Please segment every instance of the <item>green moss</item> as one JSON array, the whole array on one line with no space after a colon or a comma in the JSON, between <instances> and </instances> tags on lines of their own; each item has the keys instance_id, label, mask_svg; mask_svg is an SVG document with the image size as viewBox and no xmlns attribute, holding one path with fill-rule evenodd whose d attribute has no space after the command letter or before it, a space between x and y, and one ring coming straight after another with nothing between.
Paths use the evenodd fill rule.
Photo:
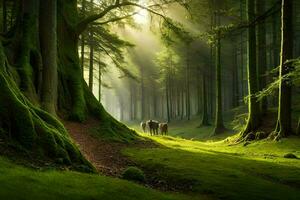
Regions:
<instances>
[{"instance_id":1,"label":"green moss","mask_svg":"<svg viewBox=\"0 0 300 200\"><path fill-rule=\"evenodd\" d=\"M132 141L140 139L140 138L136 133L135 131L130 129L126 126L115 119L108 113L107 113L103 107L98 101L93 94L89 91L88 87L85 82L84 86L85 96L85 100L87 104L88 111L93 115L100 120L100 122L99 127L90 131L93 135L102 139L113 141L124 142L132 142Z\"/></svg>"},{"instance_id":2,"label":"green moss","mask_svg":"<svg viewBox=\"0 0 300 200\"><path fill-rule=\"evenodd\" d=\"M26 200L37 200L41 199L54 200L81 200L85 199L124 200L185 200L192 199L187 196L178 194L170 194L157 191L149 188L143 187L134 183L123 180L98 175L65 171L43 170L31 170L15 164L0 156L0 180L1 184L0 191L0 199L11 200L17 200L21 199ZM86 166L78 166L78 170L83 171Z\"/></svg>"},{"instance_id":3,"label":"green moss","mask_svg":"<svg viewBox=\"0 0 300 200\"><path fill-rule=\"evenodd\" d=\"M288 153L284 155L284 158L297 159L297 156L291 153Z\"/></svg>"},{"instance_id":4,"label":"green moss","mask_svg":"<svg viewBox=\"0 0 300 200\"><path fill-rule=\"evenodd\" d=\"M146 181L145 180L145 176L142 170L136 167L129 167L125 169L122 174L122 178L128 180L142 182Z\"/></svg>"},{"instance_id":5,"label":"green moss","mask_svg":"<svg viewBox=\"0 0 300 200\"><path fill-rule=\"evenodd\" d=\"M0 116L1 122L0 127L6 136L6 142L15 143L17 142L20 146L35 155L43 159L49 159L55 161L61 159L65 165L84 165L92 171L94 171L93 167L82 155L78 149L73 143L64 127L56 118L37 108L25 97L16 85L14 81L6 71L0 70L0 88L3 93L0 96ZM5 66L5 57L2 46L0 44L0 65Z\"/></svg>"},{"instance_id":6,"label":"green moss","mask_svg":"<svg viewBox=\"0 0 300 200\"><path fill-rule=\"evenodd\" d=\"M224 141L212 142L206 142L194 141L177 138L166 137L150 137L161 145L154 148L127 148L123 153L132 159L147 172L151 175L154 180L166 182L166 186L175 183L174 187L187 189L192 195L200 197L204 194L208 195L212 199L230 199L234 200L243 199L271 199L275 200L288 199L298 200L300 192L298 187L300 183L300 163L298 159L289 159L283 158L283 155L291 152L298 157L300 156L299 148L300 144L300 139L296 138L282 139L280 143L266 140L256 141L245 147L241 144L233 146Z\"/></svg>"}]
</instances>

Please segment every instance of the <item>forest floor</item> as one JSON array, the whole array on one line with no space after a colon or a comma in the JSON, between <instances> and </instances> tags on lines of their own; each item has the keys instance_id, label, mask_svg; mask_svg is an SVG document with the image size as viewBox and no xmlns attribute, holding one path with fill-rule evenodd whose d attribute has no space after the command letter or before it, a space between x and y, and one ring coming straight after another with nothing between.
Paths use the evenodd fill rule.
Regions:
<instances>
[{"instance_id":1,"label":"forest floor","mask_svg":"<svg viewBox=\"0 0 300 200\"><path fill-rule=\"evenodd\" d=\"M169 136L159 136L151 137L146 134L138 133L142 136L140 141L124 143L113 141L103 140L93 135L93 130L100 124L97 120L89 119L83 124L64 122L72 138L79 146L85 156L92 162L100 174L87 174L69 171L59 171L52 169L30 169L0 156L0 182L4 184L0 188L0 199L105 199L109 200L162 199L176 199L180 200L191 199L231 199L300 199L300 159L293 159L284 158L285 154L292 153L300 158L300 138L290 138L275 142L266 140L245 144L232 145L224 138L235 135L232 131L212 138L208 137L212 128L208 127L197 128L198 121L182 122L171 123ZM146 176L146 183L140 184L120 179L123 169L133 165L143 170ZM140 127L136 124L130 124L131 127L139 131Z\"/></svg>"},{"instance_id":2,"label":"forest floor","mask_svg":"<svg viewBox=\"0 0 300 200\"><path fill-rule=\"evenodd\" d=\"M296 137L292 137L276 142L268 140L257 141L250 143L245 143L234 145L228 142L227 137L235 137L235 133L231 131L221 135L213 137L209 137L213 127L205 127L197 128L198 120L192 120L189 122L176 122L170 124L170 132L169 136L159 136L150 138L161 145L159 148L146 149L128 148L123 151L124 154L134 160L143 169L147 172L151 172L150 176L154 176L161 180L176 182L184 182L190 184L188 192L192 197L201 194L205 194L214 199L299 199L300 195L300 159L294 159L284 158L285 155L292 154L300 158L300 138ZM131 127L140 130L138 125L131 124ZM144 137L150 137L143 133Z\"/></svg>"},{"instance_id":3,"label":"forest floor","mask_svg":"<svg viewBox=\"0 0 300 200\"><path fill-rule=\"evenodd\" d=\"M66 123L66 126L69 130L73 138L79 145L82 150L100 172L111 176L120 177L123 170L128 166L137 166L145 172L146 176L146 181L143 185L163 191L173 192L185 194L189 196L205 199L299 199L300 193L300 160L283 158L285 154L292 153L300 158L300 138L294 138L285 139L279 142L275 142L266 140L246 144L232 145L223 139L234 135L233 130L228 132L214 137L209 137L213 127L205 127L197 128L198 120L192 120L188 122L177 122L170 125L170 135L151 137L146 134L138 133L147 140L134 143L125 143L103 141L91 135L87 136L87 130L92 130L95 122L88 121L85 128L81 129L75 126L82 126L75 123ZM137 123L129 125L138 132L141 130Z\"/></svg>"}]
</instances>

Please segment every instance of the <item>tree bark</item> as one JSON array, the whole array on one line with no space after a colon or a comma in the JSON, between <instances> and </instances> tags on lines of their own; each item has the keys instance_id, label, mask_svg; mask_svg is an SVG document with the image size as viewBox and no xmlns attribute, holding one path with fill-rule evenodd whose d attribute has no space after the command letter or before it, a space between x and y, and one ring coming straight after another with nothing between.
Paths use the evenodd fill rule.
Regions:
<instances>
[{"instance_id":1,"label":"tree bark","mask_svg":"<svg viewBox=\"0 0 300 200\"><path fill-rule=\"evenodd\" d=\"M291 117L291 94L292 96L291 87L289 80L283 78L286 74L290 72L292 67L291 63L287 63L287 61L293 58L293 0L282 0L281 33L281 51L279 75L280 80L279 87L279 95L278 116L276 129L273 135L275 135L275 139L279 139L279 138L288 136L292 133L291 122L292 118Z\"/></svg>"},{"instance_id":2,"label":"tree bark","mask_svg":"<svg viewBox=\"0 0 300 200\"><path fill-rule=\"evenodd\" d=\"M190 103L190 69L189 52L188 48L189 50L189 45L187 45L186 60L186 114L187 120L190 120L190 108L191 110Z\"/></svg>"},{"instance_id":3,"label":"tree bark","mask_svg":"<svg viewBox=\"0 0 300 200\"><path fill-rule=\"evenodd\" d=\"M296 135L300 135L300 117L298 120L298 123L296 131Z\"/></svg>"},{"instance_id":4,"label":"tree bark","mask_svg":"<svg viewBox=\"0 0 300 200\"><path fill-rule=\"evenodd\" d=\"M266 41L266 26L265 22L261 22L257 27L257 55L257 70L258 76L257 74L258 79L259 91L263 90L266 86L267 84L266 80L267 66L266 58L267 60ZM265 0L256 0L256 12L257 16L259 16L263 15L265 11L265 7L266 3ZM267 98L263 98L260 103L260 107L261 113L262 115L266 115L267 109Z\"/></svg>"},{"instance_id":5,"label":"tree bark","mask_svg":"<svg viewBox=\"0 0 300 200\"><path fill-rule=\"evenodd\" d=\"M83 78L84 76L84 70L85 54L85 32L82 32L81 37L81 61L82 73ZM82 0L82 13L83 17L85 16L86 8L86 1L84 0Z\"/></svg>"},{"instance_id":6,"label":"tree bark","mask_svg":"<svg viewBox=\"0 0 300 200\"><path fill-rule=\"evenodd\" d=\"M223 122L223 117L222 98L222 83L221 60L221 37L220 32L219 30L217 34L216 49L216 103L215 124L215 128L212 134L213 135L215 135L223 132L225 128ZM220 16L216 16L218 22L216 24L220 25Z\"/></svg>"},{"instance_id":7,"label":"tree bark","mask_svg":"<svg viewBox=\"0 0 300 200\"><path fill-rule=\"evenodd\" d=\"M208 126L209 124L208 117L207 100L206 81L205 74L202 74L202 113L201 126Z\"/></svg>"},{"instance_id":8,"label":"tree bark","mask_svg":"<svg viewBox=\"0 0 300 200\"><path fill-rule=\"evenodd\" d=\"M99 101L101 104L102 92L102 69L101 64L102 63L98 62L98 95Z\"/></svg>"},{"instance_id":9,"label":"tree bark","mask_svg":"<svg viewBox=\"0 0 300 200\"><path fill-rule=\"evenodd\" d=\"M93 91L94 75L94 53L93 38L93 34L91 30L90 35L89 41L90 45L90 53L89 62L90 60L89 67L89 89L90 89L92 93Z\"/></svg>"},{"instance_id":10,"label":"tree bark","mask_svg":"<svg viewBox=\"0 0 300 200\"><path fill-rule=\"evenodd\" d=\"M167 114L167 121L169 124L170 120L170 100L169 96L170 92L169 93L170 87L170 81L169 74L167 74L167 79L165 81L166 88L165 90L166 94L166 98ZM168 71L167 73L169 73Z\"/></svg>"},{"instance_id":11,"label":"tree bark","mask_svg":"<svg viewBox=\"0 0 300 200\"><path fill-rule=\"evenodd\" d=\"M256 63L256 30L255 26L252 26L248 28L248 37L247 48L248 50L247 57L248 87L248 117L247 124L244 130L241 134L241 138L246 138L248 134L252 132L257 130L260 124L260 118L259 105L257 101L257 97L255 96L258 91L258 83ZM247 21L251 22L251 21L255 20L255 0L247 0Z\"/></svg>"},{"instance_id":12,"label":"tree bark","mask_svg":"<svg viewBox=\"0 0 300 200\"><path fill-rule=\"evenodd\" d=\"M2 29L3 33L6 33L7 31L7 0L2 0L2 9L3 7L2 12Z\"/></svg>"},{"instance_id":13,"label":"tree bark","mask_svg":"<svg viewBox=\"0 0 300 200\"><path fill-rule=\"evenodd\" d=\"M40 6L40 40L41 50L43 65L43 80L42 85L41 100L42 108L46 111L54 115L56 115L57 90L57 82L58 78L57 71L57 37L56 33L57 29L57 1L49 0L42 0Z\"/></svg>"}]
</instances>

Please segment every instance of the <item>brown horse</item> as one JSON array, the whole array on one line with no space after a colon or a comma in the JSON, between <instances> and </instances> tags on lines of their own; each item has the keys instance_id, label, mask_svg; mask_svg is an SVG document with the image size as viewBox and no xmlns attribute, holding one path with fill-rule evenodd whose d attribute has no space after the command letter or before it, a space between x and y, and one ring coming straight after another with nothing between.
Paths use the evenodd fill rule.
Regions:
<instances>
[{"instance_id":1,"label":"brown horse","mask_svg":"<svg viewBox=\"0 0 300 200\"><path fill-rule=\"evenodd\" d=\"M168 131L168 124L166 123L160 123L159 126L160 131L162 135L167 135Z\"/></svg>"},{"instance_id":2,"label":"brown horse","mask_svg":"<svg viewBox=\"0 0 300 200\"><path fill-rule=\"evenodd\" d=\"M148 123L147 124L150 131L150 135L152 136L153 135L158 135L159 122L158 122L154 120L150 120L146 122Z\"/></svg>"}]
</instances>

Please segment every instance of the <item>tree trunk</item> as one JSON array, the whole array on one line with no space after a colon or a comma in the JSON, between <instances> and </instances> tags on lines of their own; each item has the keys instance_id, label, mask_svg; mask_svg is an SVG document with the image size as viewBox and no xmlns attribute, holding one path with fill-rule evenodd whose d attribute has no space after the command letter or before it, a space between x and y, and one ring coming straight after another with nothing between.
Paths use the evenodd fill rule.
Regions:
<instances>
[{"instance_id":1,"label":"tree trunk","mask_svg":"<svg viewBox=\"0 0 300 200\"><path fill-rule=\"evenodd\" d=\"M0 134L6 139L20 145L25 151L32 152L32 156L36 155L40 158L44 158L61 163L64 165L80 166L93 171L94 169L91 165L81 154L77 146L73 143L63 125L54 117L48 113L37 108L40 102L39 93L41 85L42 65L49 69L51 74L45 73L44 82L49 74L53 77L53 64L55 67L55 60L53 55L55 50L53 41L55 37L53 33L55 22L50 20L55 19L55 14L50 16L46 13L39 13L39 9L44 10L45 3L54 3L49 1L43 1L40 8L39 1L33 0L24 0L20 2L21 9L18 14L20 22L16 24L16 29L13 41L5 45L5 50L0 40L0 85L2 93L0 97L1 110L0 111L0 128L6 134ZM82 69L79 58L78 51L79 32L76 28L79 22L77 11L77 0L58 0L57 11L57 55L56 55L58 66L58 89L59 93L58 104L58 111L63 114L68 114L71 119L81 121L85 119L89 114L101 120L101 124L99 132L104 131L109 134L125 135L134 139L136 134L110 116L90 91L82 76ZM49 16L54 18L47 20L48 30L47 34L45 30L44 24L38 25ZM46 56L44 50L42 59L40 47L45 48L49 48L47 52L51 54ZM47 12L52 13L54 4L48 5ZM39 16L42 18L39 23ZM45 36L50 33L49 37Z\"/></svg>"},{"instance_id":2,"label":"tree trunk","mask_svg":"<svg viewBox=\"0 0 300 200\"><path fill-rule=\"evenodd\" d=\"M82 73L81 71L83 78L84 76L84 69L85 55L85 36L83 32L81 36L81 42L80 40L81 44L81 63Z\"/></svg>"},{"instance_id":3,"label":"tree trunk","mask_svg":"<svg viewBox=\"0 0 300 200\"><path fill-rule=\"evenodd\" d=\"M54 117L36 107L39 100L38 95L41 82L41 72L42 62L39 44L48 46L51 55L50 55L48 62L45 57L44 61L55 65L55 60L53 63L53 53L55 44L46 45L48 41L42 41L46 38L44 34L39 38L40 31L42 35L44 26L39 30L39 1L32 0L22 1L20 6L22 6L19 14L21 22L16 24L16 34L11 46L5 48L13 48L13 50L5 50L0 42L0 85L2 93L0 99L0 103L3 108L0 113L0 128L8 135L8 141L18 142L24 149L32 153L32 157L37 156L40 158L49 158L53 161L60 160L63 164L71 165L75 164L84 165L93 171L93 168L83 157L76 146L72 142L62 124ZM49 25L53 26L55 22L51 21ZM50 37L50 41L54 39L55 35ZM54 27L48 27L52 32ZM26 97L20 92L23 91ZM20 80L16 84L15 80Z\"/></svg>"},{"instance_id":4,"label":"tree trunk","mask_svg":"<svg viewBox=\"0 0 300 200\"><path fill-rule=\"evenodd\" d=\"M239 105L239 86L238 81L239 83L238 75L238 71L237 56L238 58L237 52L237 48L235 44L233 48L233 59L232 76L232 108L238 107Z\"/></svg>"},{"instance_id":5,"label":"tree trunk","mask_svg":"<svg viewBox=\"0 0 300 200\"><path fill-rule=\"evenodd\" d=\"M292 67L291 63L287 63L287 61L293 58L293 0L282 0L282 13L281 22L282 26L281 27L281 54L279 74L280 81L279 86L279 96L278 115L277 126L275 131L273 135L277 139L290 135L292 131L291 124L291 94L292 96L291 90L291 86L288 79L282 79L286 74L290 72Z\"/></svg>"},{"instance_id":6,"label":"tree trunk","mask_svg":"<svg viewBox=\"0 0 300 200\"><path fill-rule=\"evenodd\" d=\"M258 91L258 83L256 63L256 33L255 26L250 26L248 29L248 37L247 48L248 50L247 57L248 87L248 117L247 124L244 130L241 134L241 138L246 138L248 134L254 131L256 131L260 124L260 118L259 105L257 101L257 97L255 95ZM256 19L255 18L255 0L247 0L247 22L251 22Z\"/></svg>"},{"instance_id":7,"label":"tree trunk","mask_svg":"<svg viewBox=\"0 0 300 200\"><path fill-rule=\"evenodd\" d=\"M85 34L84 31L81 35L81 61L82 73L83 78L84 76L84 70L85 54ZM82 0L82 12L83 16L85 16L86 8L86 1L84 0Z\"/></svg>"},{"instance_id":8,"label":"tree trunk","mask_svg":"<svg viewBox=\"0 0 300 200\"><path fill-rule=\"evenodd\" d=\"M300 117L298 120L297 130L296 131L296 135L300 135Z\"/></svg>"},{"instance_id":9,"label":"tree trunk","mask_svg":"<svg viewBox=\"0 0 300 200\"><path fill-rule=\"evenodd\" d=\"M57 27L57 1L49 0L42 0L40 6L40 40L43 68L42 79L43 77L42 85L41 100L42 108L46 111L54 115L56 115L57 90L57 78L58 80L57 71L57 37L56 33Z\"/></svg>"},{"instance_id":10,"label":"tree trunk","mask_svg":"<svg viewBox=\"0 0 300 200\"><path fill-rule=\"evenodd\" d=\"M266 24L262 21L257 27L257 65L258 81L259 89L260 91L264 89L265 88L267 84L266 83L267 63L266 61L267 57L266 44ZM260 16L264 14L265 10L265 4L266 4L265 0L256 0L256 8L257 16ZM260 106L261 113L262 115L266 115L267 109L267 98L263 98L261 101Z\"/></svg>"},{"instance_id":11,"label":"tree trunk","mask_svg":"<svg viewBox=\"0 0 300 200\"><path fill-rule=\"evenodd\" d=\"M170 120L170 108L169 93L169 89L170 91L169 86L170 82L169 73L167 76L167 79L165 80L166 84L166 91L165 89L166 93L166 98L167 114L167 121L169 124Z\"/></svg>"},{"instance_id":12,"label":"tree trunk","mask_svg":"<svg viewBox=\"0 0 300 200\"><path fill-rule=\"evenodd\" d=\"M93 30L91 30L89 34L90 34L89 39L90 46L89 44L90 50L90 55L89 59L90 57L89 70L89 90L90 88L91 92L93 92L94 72L94 52L93 35Z\"/></svg>"},{"instance_id":13,"label":"tree trunk","mask_svg":"<svg viewBox=\"0 0 300 200\"><path fill-rule=\"evenodd\" d=\"M190 120L190 69L188 68L190 68L189 64L190 66L189 59L189 50L188 52L189 46L187 46L186 55L187 56L186 59L186 114L187 120Z\"/></svg>"},{"instance_id":14,"label":"tree trunk","mask_svg":"<svg viewBox=\"0 0 300 200\"><path fill-rule=\"evenodd\" d=\"M2 25L2 29L3 33L6 33L7 31L7 0L2 0L2 8L3 6L2 13L2 23L3 21Z\"/></svg>"},{"instance_id":15,"label":"tree trunk","mask_svg":"<svg viewBox=\"0 0 300 200\"><path fill-rule=\"evenodd\" d=\"M202 115L201 126L208 126L209 124L208 117L207 100L207 95L208 97L206 90L206 81L205 74L202 74Z\"/></svg>"},{"instance_id":16,"label":"tree trunk","mask_svg":"<svg viewBox=\"0 0 300 200\"><path fill-rule=\"evenodd\" d=\"M243 39L244 41L244 37L243 30L240 35L240 41L241 39L240 48L240 52L241 69L240 67L241 73L240 71L241 75L241 94L243 100L244 97L244 93L245 95L244 88L245 90L244 83L244 47L243 43L244 45ZM240 16L242 21L243 19L243 6L244 8L243 2L245 1L241 0L240 3Z\"/></svg>"},{"instance_id":17,"label":"tree trunk","mask_svg":"<svg viewBox=\"0 0 300 200\"><path fill-rule=\"evenodd\" d=\"M221 74L222 76L221 67L221 39L220 32L219 30L217 34L216 49L216 109L215 124L215 128L212 134L213 135L215 135L223 132L225 128L223 123L222 98L222 81ZM217 17L218 25L220 25L220 16Z\"/></svg>"},{"instance_id":18,"label":"tree trunk","mask_svg":"<svg viewBox=\"0 0 300 200\"><path fill-rule=\"evenodd\" d=\"M146 116L145 113L146 115L145 110L145 93L144 78L144 70L142 65L141 70L141 120L144 120Z\"/></svg>"},{"instance_id":19,"label":"tree trunk","mask_svg":"<svg viewBox=\"0 0 300 200\"><path fill-rule=\"evenodd\" d=\"M102 63L98 62L98 95L99 101L101 104L102 92L102 69L101 64Z\"/></svg>"},{"instance_id":20,"label":"tree trunk","mask_svg":"<svg viewBox=\"0 0 300 200\"><path fill-rule=\"evenodd\" d=\"M42 63L39 45L39 30L38 26L39 22L38 15L39 17L39 1L31 0L27 1L23 0L22 5L21 17L21 21L19 25L16 29L17 38L15 42L17 47L14 52L17 52L16 58L16 62L18 66L18 71L20 78L20 88L27 98L29 98L33 103L37 105L39 100L38 93L40 92L42 73Z\"/></svg>"}]
</instances>

